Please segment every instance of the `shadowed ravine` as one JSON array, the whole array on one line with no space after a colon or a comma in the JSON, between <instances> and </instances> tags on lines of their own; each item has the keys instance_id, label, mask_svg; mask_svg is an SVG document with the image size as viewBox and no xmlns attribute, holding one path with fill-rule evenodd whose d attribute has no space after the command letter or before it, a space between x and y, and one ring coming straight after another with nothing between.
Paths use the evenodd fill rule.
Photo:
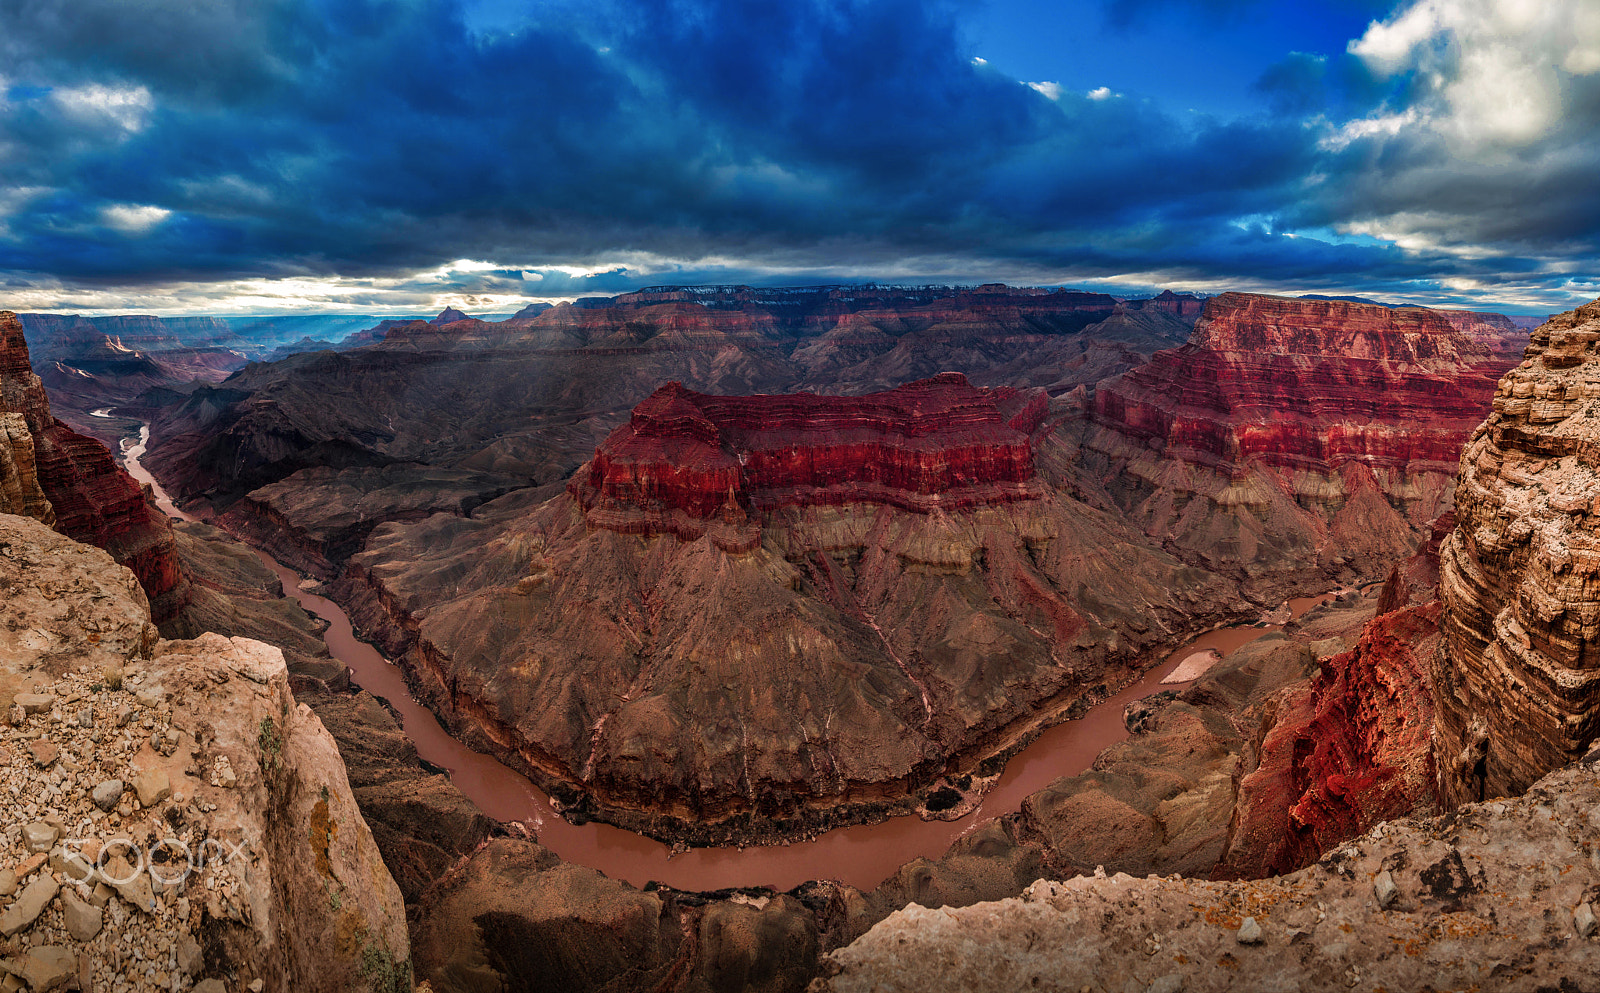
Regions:
<instances>
[{"instance_id":1,"label":"shadowed ravine","mask_svg":"<svg viewBox=\"0 0 1600 993\"><path fill-rule=\"evenodd\" d=\"M259 550L255 554L281 578L285 591L305 609L331 624L324 634L331 654L351 668L356 684L387 701L400 713L404 729L425 761L449 770L453 783L493 818L524 823L544 846L563 858L639 886L653 880L688 892L769 885L782 892L811 879L831 878L868 891L916 856L938 858L953 841L985 820L1018 809L1023 799L1059 778L1084 772L1105 747L1128 736L1122 717L1125 705L1148 694L1189 685L1160 683L1184 659L1207 648L1226 653L1277 628L1238 626L1207 632L1174 651L1138 681L1088 711L1083 718L1053 726L1008 762L1000 779L975 810L955 821L925 821L913 816L896 817L879 823L838 828L810 841L774 847L694 848L674 855L669 845L598 821L576 826L561 818L533 783L488 755L474 751L451 737L429 710L413 698L398 667L353 633L348 617L334 601L299 589L300 576ZM159 509L179 519L194 519L177 508L140 461L150 432L146 425L138 443L124 450L125 467L138 481L152 486ZM1291 600L1292 614L1297 617L1323 597Z\"/></svg>"}]
</instances>

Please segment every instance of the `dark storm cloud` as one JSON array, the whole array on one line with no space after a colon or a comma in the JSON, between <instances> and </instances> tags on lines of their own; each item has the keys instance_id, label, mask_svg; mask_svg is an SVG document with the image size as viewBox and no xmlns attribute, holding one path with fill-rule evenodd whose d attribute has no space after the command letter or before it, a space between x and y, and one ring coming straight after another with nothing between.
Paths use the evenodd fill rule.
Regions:
<instances>
[{"instance_id":1,"label":"dark storm cloud","mask_svg":"<svg viewBox=\"0 0 1600 993\"><path fill-rule=\"evenodd\" d=\"M1256 89L1266 96L1275 114L1304 115L1323 109L1327 101L1327 57L1296 52L1268 68L1256 83Z\"/></svg>"},{"instance_id":2,"label":"dark storm cloud","mask_svg":"<svg viewBox=\"0 0 1600 993\"><path fill-rule=\"evenodd\" d=\"M1410 77L1376 81L1351 57L1289 56L1259 84L1279 116L1232 122L1173 119L1143 101L1062 91L1054 100L975 61L963 46L959 5L895 0L645 2L546 6L518 29L479 36L447 0L0 1L0 272L49 274L78 285L127 285L249 276L389 276L468 257L546 272L543 283L519 279L518 270L461 277L461 292L555 294L581 285L607 291L701 275L857 266L864 274L912 255L953 274L1010 263L1019 271L1165 271L1203 280L1242 274L1313 281L1336 267L1400 281L1476 275L1480 267L1449 253L1287 238L1288 230L1435 207L1445 228L1472 212L1473 235L1531 257L1553 241L1588 252L1597 226L1594 196L1571 198L1597 164L1586 136L1600 102L1585 76L1568 90L1587 117L1571 122L1566 142L1512 178L1503 166L1475 168L1423 140L1355 137L1334 148L1300 118L1336 105L1353 115L1383 112L1382 100L1421 101ZM665 259L659 267L572 278L546 267L607 261L623 255ZM1160 0L1166 5L1237 10L1243 0ZM1112 0L1126 18L1149 14L1159 0ZM1537 195L1563 205L1530 209Z\"/></svg>"}]
</instances>

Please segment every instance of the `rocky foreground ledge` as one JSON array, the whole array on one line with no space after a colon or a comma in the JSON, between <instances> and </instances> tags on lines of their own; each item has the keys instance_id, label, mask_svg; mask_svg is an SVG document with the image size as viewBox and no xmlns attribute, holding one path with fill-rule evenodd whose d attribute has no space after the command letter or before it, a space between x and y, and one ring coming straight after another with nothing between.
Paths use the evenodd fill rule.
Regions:
<instances>
[{"instance_id":1,"label":"rocky foreground ledge","mask_svg":"<svg viewBox=\"0 0 1600 993\"><path fill-rule=\"evenodd\" d=\"M253 640L208 634L191 641L159 641L139 581L99 549L76 543L32 519L0 514L0 592L7 606L0 630L0 990L195 991L202 993L325 990L409 991L411 980L404 904L354 801L335 741L308 708L292 700L281 650Z\"/></svg>"},{"instance_id":2,"label":"rocky foreground ledge","mask_svg":"<svg viewBox=\"0 0 1600 993\"><path fill-rule=\"evenodd\" d=\"M1442 816L1392 821L1332 850L1313 866L1282 877L1244 882L1097 874L1058 882L1039 880L1017 898L956 909L908 906L823 960L825 977L812 982L811 993L887 990L954 991L1080 990L1136 991L1307 990L1558 990L1600 988L1600 940L1596 939L1595 903L1600 903L1600 754L1599 748L1582 760L1547 776L1521 797L1467 805Z\"/></svg>"}]
</instances>

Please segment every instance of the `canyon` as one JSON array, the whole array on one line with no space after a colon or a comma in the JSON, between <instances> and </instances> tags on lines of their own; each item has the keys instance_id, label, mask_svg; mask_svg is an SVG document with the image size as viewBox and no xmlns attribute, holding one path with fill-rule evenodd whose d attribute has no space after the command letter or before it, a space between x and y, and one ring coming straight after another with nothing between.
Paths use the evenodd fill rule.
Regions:
<instances>
[{"instance_id":1,"label":"canyon","mask_svg":"<svg viewBox=\"0 0 1600 993\"><path fill-rule=\"evenodd\" d=\"M1404 959L1369 958L1372 927L1408 928L1419 957L1454 976L1584 975L1588 875L1541 877L1542 866L1586 858L1582 813L1592 726L1583 534L1593 488L1585 421L1600 303L1546 323L1521 357L1516 328L1495 316L1236 294L1137 303L991 287L950 293L669 289L551 308L495 323L454 315L386 327L382 343L277 361L118 412L152 419L147 463L191 511L273 553L342 604L451 732L529 775L574 820L597 817L682 843L773 841L914 811L928 818L970 812L1007 762L1114 696L1127 732L1081 773L1052 780L871 888L830 881L699 894L654 884L641 890L564 860L521 826L489 818L411 748L395 716L328 658L319 623L276 595L279 579L207 523L170 530L190 584L188 622L284 643L288 682L339 742L355 800L408 908L412 962L434 991L523 988L534 973L576 988L797 989L851 989L923 973L929 987L1004 988L1029 956L1008 941L1031 928L1093 953L1038 967L1057 982L1207 988L1263 969L1280 941L1306 983L1354 975L1405 984ZM1203 627L1255 618L1257 625L1170 656L1219 647L1209 672L1167 691L1141 669ZM18 430L3 490L10 505L44 513ZM405 403L449 383L458 418ZM1486 936L1492 953L1466 960L1443 926ZM539 382L473 383L490 359ZM978 934L1011 965L978 966L965 941ZM1552 936L1548 951L1516 953L1530 927ZM1287 598L1337 588L1303 615ZM1484 801L1534 786L1527 801Z\"/></svg>"},{"instance_id":2,"label":"canyon","mask_svg":"<svg viewBox=\"0 0 1600 993\"><path fill-rule=\"evenodd\" d=\"M1454 511L1436 520L1422 549L1391 571L1377 608L1354 650L1326 660L1306 692L1283 697L1261 743L1259 768L1240 781L1240 792L1258 794L1232 833L1269 857L1261 867L1284 874L1268 880L1212 883L1097 873L1060 884L1041 881L1016 899L931 916L912 907L830 958L815 989L866 989L886 975L926 988L999 989L1030 983L1152 984L1173 989L1225 989L1243 982L1509 988L1592 985L1593 896L1595 709L1587 654L1594 634L1585 543L1594 490L1592 363L1600 329L1600 301L1552 318L1533 332L1522 361L1498 382L1491 413L1473 432L1462 454ZM1013 938L1025 932L1030 941L1083 949L1081 954L1045 961ZM1268 820L1268 845L1248 843L1256 819ZM1222 862L1214 878L1231 879L1237 867Z\"/></svg>"},{"instance_id":3,"label":"canyon","mask_svg":"<svg viewBox=\"0 0 1600 993\"><path fill-rule=\"evenodd\" d=\"M710 394L818 392L844 394L880 391L945 371L960 371L976 384L1065 391L1137 365L1159 348L1181 343L1195 319L1159 307L1092 294L936 288L921 291L825 287L788 290L665 291L563 305L505 321L404 322L384 328L382 341L346 351L309 353L240 370L222 384L200 386L143 411L152 422L151 466L185 500L202 498L222 512L253 491L307 468L353 469L421 463L437 469L516 476L525 485L564 482L650 393L668 381Z\"/></svg>"},{"instance_id":4,"label":"canyon","mask_svg":"<svg viewBox=\"0 0 1600 993\"><path fill-rule=\"evenodd\" d=\"M469 518L446 515L379 526L335 585L357 624L403 665L452 730L501 754L567 805L654 836L705 842L775 840L909 809L942 778L966 776L1030 732L1130 680L1141 656L1173 642L1170 633L1246 609L1217 579L1138 543L1117 521L1052 492L1034 473L1029 435L1048 409L1043 393L975 389L960 374L947 374L881 394L716 397L665 386L646 399L563 490L535 505L522 491L480 506Z\"/></svg>"}]
</instances>

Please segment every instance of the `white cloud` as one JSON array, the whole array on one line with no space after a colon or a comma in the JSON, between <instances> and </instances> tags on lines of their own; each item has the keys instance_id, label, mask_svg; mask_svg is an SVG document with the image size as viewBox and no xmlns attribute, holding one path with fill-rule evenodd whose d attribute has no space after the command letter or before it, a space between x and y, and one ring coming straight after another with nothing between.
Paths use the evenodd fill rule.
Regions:
<instances>
[{"instance_id":1,"label":"white cloud","mask_svg":"<svg viewBox=\"0 0 1600 993\"><path fill-rule=\"evenodd\" d=\"M0 218L14 214L28 203L50 192L50 188L41 186L17 186L13 187L0 187Z\"/></svg>"},{"instance_id":2,"label":"white cloud","mask_svg":"<svg viewBox=\"0 0 1600 993\"><path fill-rule=\"evenodd\" d=\"M1113 95L1111 90L1108 87L1102 86L1095 89L1088 91L1087 96L1089 99L1098 101L1107 99Z\"/></svg>"},{"instance_id":3,"label":"white cloud","mask_svg":"<svg viewBox=\"0 0 1600 993\"><path fill-rule=\"evenodd\" d=\"M1394 122L1436 133L1461 147L1497 146L1515 149L1536 143L1558 125L1562 115L1563 76L1600 73L1600 4L1594 0L1417 0L1388 20L1371 23L1362 37L1349 43L1348 49L1382 77L1414 71L1424 83L1423 94L1407 112L1418 114L1410 120L1392 111L1345 125L1343 145L1362 137L1398 133L1387 129Z\"/></svg>"},{"instance_id":4,"label":"white cloud","mask_svg":"<svg viewBox=\"0 0 1600 993\"><path fill-rule=\"evenodd\" d=\"M1058 101L1064 92L1060 83L1055 81L1043 81L1039 82L1030 82L1025 85L1053 101Z\"/></svg>"},{"instance_id":5,"label":"white cloud","mask_svg":"<svg viewBox=\"0 0 1600 993\"><path fill-rule=\"evenodd\" d=\"M109 124L128 132L137 132L143 128L154 105L150 91L144 87L112 87L93 84L74 88L57 88L51 92L50 97L64 116L84 123L97 124Z\"/></svg>"},{"instance_id":6,"label":"white cloud","mask_svg":"<svg viewBox=\"0 0 1600 993\"><path fill-rule=\"evenodd\" d=\"M442 265L435 269L428 272L418 274L416 278L440 281L448 281L457 273L483 272L504 269L508 267L498 263L467 259L459 259Z\"/></svg>"},{"instance_id":7,"label":"white cloud","mask_svg":"<svg viewBox=\"0 0 1600 993\"><path fill-rule=\"evenodd\" d=\"M132 234L140 234L148 231L166 220L172 212L166 209L149 205L119 204L102 208L101 219L105 225Z\"/></svg>"},{"instance_id":8,"label":"white cloud","mask_svg":"<svg viewBox=\"0 0 1600 993\"><path fill-rule=\"evenodd\" d=\"M1446 254L1465 259L1489 257L1493 253L1483 246L1455 244L1439 237L1438 232L1449 227L1453 219L1447 215L1419 212L1398 212L1380 220L1356 221L1335 225L1334 229L1338 234L1350 236L1365 236L1381 242L1388 242L1408 251L1436 254Z\"/></svg>"},{"instance_id":9,"label":"white cloud","mask_svg":"<svg viewBox=\"0 0 1600 993\"><path fill-rule=\"evenodd\" d=\"M1338 151L1361 139L1377 136L1393 137L1420 120L1421 116L1415 108L1400 114L1390 114L1353 120L1335 129L1321 139L1319 145L1326 150Z\"/></svg>"}]
</instances>

